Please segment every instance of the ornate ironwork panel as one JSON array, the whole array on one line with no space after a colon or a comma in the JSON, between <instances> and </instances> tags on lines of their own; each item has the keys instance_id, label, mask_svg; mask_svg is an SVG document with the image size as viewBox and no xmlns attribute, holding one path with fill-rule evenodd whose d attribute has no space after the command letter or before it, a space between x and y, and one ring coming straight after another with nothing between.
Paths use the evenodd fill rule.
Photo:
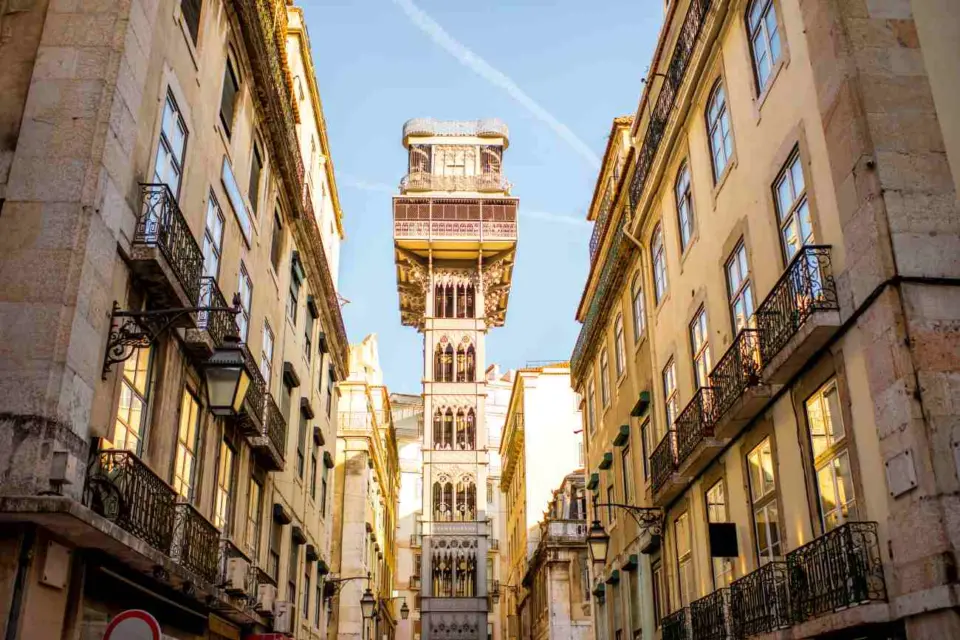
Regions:
<instances>
[{"instance_id":1,"label":"ornate ironwork panel","mask_svg":"<svg viewBox=\"0 0 960 640\"><path fill-rule=\"evenodd\" d=\"M282 461L285 451L285 437L287 425L285 420L276 402L271 394L267 394L266 400L267 404L267 409L264 423L263 432L270 442L275 448Z\"/></svg>"},{"instance_id":2,"label":"ornate ironwork panel","mask_svg":"<svg viewBox=\"0 0 960 640\"><path fill-rule=\"evenodd\" d=\"M266 403L267 389L267 382L263 379L260 369L249 350L248 346L244 342L241 346L244 359L244 363L247 370L251 377L250 384L244 400L244 412L248 411L255 418L257 425L262 425L264 420Z\"/></svg>"},{"instance_id":3,"label":"ornate ironwork panel","mask_svg":"<svg viewBox=\"0 0 960 640\"><path fill-rule=\"evenodd\" d=\"M174 508L176 497L174 489L155 473L132 452L117 450L101 450L96 453L88 472L84 500L85 504L93 510L146 542L163 553L169 553L173 536Z\"/></svg>"},{"instance_id":4,"label":"ornate ironwork panel","mask_svg":"<svg viewBox=\"0 0 960 640\"><path fill-rule=\"evenodd\" d=\"M691 629L693 637L697 640L728 640L732 637L732 625L729 589L724 588L715 591L707 596L691 603L690 608Z\"/></svg>"},{"instance_id":5,"label":"ornate ironwork panel","mask_svg":"<svg viewBox=\"0 0 960 640\"><path fill-rule=\"evenodd\" d=\"M723 355L709 375L709 381L713 391L714 413L716 421L720 419L748 387L758 385L760 381L760 372L762 368L759 347L759 335L756 329L744 329L739 332L731 345Z\"/></svg>"},{"instance_id":6,"label":"ornate ironwork panel","mask_svg":"<svg viewBox=\"0 0 960 640\"><path fill-rule=\"evenodd\" d=\"M593 260L599 248L603 233L606 229L607 224L613 208L614 195L617 185L612 175L608 180L601 202L600 211L594 225L589 244L589 250L591 261Z\"/></svg>"},{"instance_id":7,"label":"ornate ironwork panel","mask_svg":"<svg viewBox=\"0 0 960 640\"><path fill-rule=\"evenodd\" d=\"M456 176L440 175L425 171L416 171L408 174L401 180L400 187L405 190L469 191L492 192L508 191L513 185L500 173L485 173L462 176Z\"/></svg>"},{"instance_id":8,"label":"ornate ironwork panel","mask_svg":"<svg viewBox=\"0 0 960 640\"><path fill-rule=\"evenodd\" d=\"M839 306L834 278L832 272L829 246L815 245L806 245L799 250L771 291L756 312L758 327L760 331L760 352L763 363L769 362L789 341L814 312L829 310L839 310Z\"/></svg>"},{"instance_id":9,"label":"ornate ironwork panel","mask_svg":"<svg viewBox=\"0 0 960 640\"><path fill-rule=\"evenodd\" d=\"M655 492L662 488L671 475L676 469L678 464L676 431L670 428L650 456L652 490Z\"/></svg>"},{"instance_id":10,"label":"ornate ironwork panel","mask_svg":"<svg viewBox=\"0 0 960 640\"><path fill-rule=\"evenodd\" d=\"M218 307L225 310L221 311L201 311L197 313L199 329L207 331L216 346L222 345L224 336L231 335L239 335L239 330L236 324L235 315L226 310L229 306L218 286L215 277L204 277L201 279L199 305L201 307Z\"/></svg>"},{"instance_id":11,"label":"ornate ironwork panel","mask_svg":"<svg viewBox=\"0 0 960 640\"><path fill-rule=\"evenodd\" d=\"M661 636L662 640L689 640L691 639L687 608L682 608L664 617L661 621Z\"/></svg>"},{"instance_id":12,"label":"ornate ironwork panel","mask_svg":"<svg viewBox=\"0 0 960 640\"><path fill-rule=\"evenodd\" d=\"M876 522L850 522L835 529L788 554L786 559L794 618L798 622L837 610L865 603L887 601L887 596Z\"/></svg>"},{"instance_id":13,"label":"ornate ironwork panel","mask_svg":"<svg viewBox=\"0 0 960 640\"><path fill-rule=\"evenodd\" d=\"M785 562L775 561L766 564L757 570L732 583L730 587L730 596L734 635L738 638L765 633L790 626L791 620L787 578L787 566Z\"/></svg>"},{"instance_id":14,"label":"ornate ironwork panel","mask_svg":"<svg viewBox=\"0 0 960 640\"><path fill-rule=\"evenodd\" d=\"M166 184L140 184L142 208L133 239L133 244L158 248L166 259L187 295L191 305L196 305L199 298L200 284L203 262L202 252L187 223L172 192Z\"/></svg>"},{"instance_id":15,"label":"ornate ironwork panel","mask_svg":"<svg viewBox=\"0 0 960 640\"><path fill-rule=\"evenodd\" d=\"M211 584L216 582L218 574L219 545L220 531L211 523L190 503L180 502L175 507L174 532L170 556L186 569L196 574Z\"/></svg>"},{"instance_id":16,"label":"ornate ironwork panel","mask_svg":"<svg viewBox=\"0 0 960 640\"><path fill-rule=\"evenodd\" d=\"M675 420L675 425L677 436L678 464L683 462L705 438L712 437L715 420L714 408L716 404L714 400L713 389L709 387L702 387L696 393L688 404Z\"/></svg>"}]
</instances>

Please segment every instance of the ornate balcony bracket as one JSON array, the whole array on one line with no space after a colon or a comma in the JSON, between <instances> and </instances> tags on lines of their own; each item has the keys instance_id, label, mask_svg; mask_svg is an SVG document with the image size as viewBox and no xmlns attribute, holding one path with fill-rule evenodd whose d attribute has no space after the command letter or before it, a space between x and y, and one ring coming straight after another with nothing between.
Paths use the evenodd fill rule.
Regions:
<instances>
[{"instance_id":1,"label":"ornate balcony bracket","mask_svg":"<svg viewBox=\"0 0 960 640\"><path fill-rule=\"evenodd\" d=\"M593 504L595 509L605 507L622 509L626 511L632 516L641 532L649 532L651 535L658 536L662 535L663 521L663 512L661 508L655 507L642 507L618 503L600 503L598 502Z\"/></svg>"},{"instance_id":2,"label":"ornate balcony bracket","mask_svg":"<svg viewBox=\"0 0 960 640\"><path fill-rule=\"evenodd\" d=\"M184 315L199 312L227 312L236 316L240 310L240 294L235 294L232 307L207 306L197 307L187 307L142 311L131 311L121 310L118 303L114 301L111 317L111 325L103 363L102 379L106 380L113 365L124 362L132 356L136 349L149 347Z\"/></svg>"}]
</instances>

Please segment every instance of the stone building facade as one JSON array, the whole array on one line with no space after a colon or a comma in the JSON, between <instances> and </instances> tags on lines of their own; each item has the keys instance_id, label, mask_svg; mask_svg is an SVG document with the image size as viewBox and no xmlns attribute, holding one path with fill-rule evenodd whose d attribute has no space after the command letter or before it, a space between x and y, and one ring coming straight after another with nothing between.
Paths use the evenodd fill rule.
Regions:
<instances>
[{"instance_id":1,"label":"stone building facade","mask_svg":"<svg viewBox=\"0 0 960 640\"><path fill-rule=\"evenodd\" d=\"M1 5L0 126L0 321L5 339L0 358L0 557L0 633L17 638L100 638L109 621L122 609L146 609L169 638L230 638L278 630L301 638L321 636L324 625L317 586L325 570L329 515L306 487L292 491L278 482L278 474L309 478L299 462L305 430L333 444L330 416L336 413L335 381L347 373L347 346L333 277L343 232L322 114L299 10L282 2L206 0L67 3L36 0ZM227 348L238 335L249 383L241 408L213 416L205 384L209 358ZM313 446L313 470L329 449ZM297 82L306 89L302 96L290 92ZM302 151L315 140L315 156Z\"/></svg>"},{"instance_id":2,"label":"stone building facade","mask_svg":"<svg viewBox=\"0 0 960 640\"><path fill-rule=\"evenodd\" d=\"M958 528L951 517L959 481L956 455L960 308L960 222L957 197L956 84L944 70L960 46L957 15L943 3L902 0L690 0L670 3L622 164L609 152L604 167L621 164L619 176L598 181L592 207L591 271L577 316L584 324L572 358L573 382L584 397L590 484L621 502L661 511L657 525L641 528L634 547L615 543L615 530L632 524L622 509L590 508L614 538L606 565L594 574L597 637L791 637L943 638L960 636L960 615L955 596Z\"/></svg>"},{"instance_id":3,"label":"stone building facade","mask_svg":"<svg viewBox=\"0 0 960 640\"><path fill-rule=\"evenodd\" d=\"M528 563L522 581L525 588L525 594L518 606L522 640L591 640L593 636L591 615L588 556L586 544L587 523L584 478L582 470L567 475L556 490L539 526L537 546Z\"/></svg>"},{"instance_id":4,"label":"stone building facade","mask_svg":"<svg viewBox=\"0 0 960 640\"><path fill-rule=\"evenodd\" d=\"M394 244L402 324L416 328L424 335L423 409L424 413L422 553L420 599L421 639L484 638L488 633L488 560L487 481L489 461L485 413L485 343L487 331L505 322L517 237L517 199L509 195L510 185L502 171L503 153L509 144L507 127L499 120L443 121L416 118L404 124L403 141L409 157L408 172L401 183L401 194L394 197Z\"/></svg>"},{"instance_id":5,"label":"stone building facade","mask_svg":"<svg viewBox=\"0 0 960 640\"><path fill-rule=\"evenodd\" d=\"M399 622L396 636L398 640L414 640L420 636L419 602L421 573L422 527L422 461L423 401L421 395L392 393L390 398L397 439L400 468L400 478L398 510L397 549L397 593L410 609L409 619Z\"/></svg>"},{"instance_id":6,"label":"stone building facade","mask_svg":"<svg viewBox=\"0 0 960 640\"><path fill-rule=\"evenodd\" d=\"M364 640L372 638L394 640L402 603L394 597L397 568L398 497L401 478L397 439L390 396L384 384L379 359L376 335L372 334L356 345L350 346L350 376L338 385L341 394L337 435L336 484L334 515L333 572L326 595L334 612L328 631L330 638ZM360 600L368 587L376 600L373 618L364 620Z\"/></svg>"}]
</instances>

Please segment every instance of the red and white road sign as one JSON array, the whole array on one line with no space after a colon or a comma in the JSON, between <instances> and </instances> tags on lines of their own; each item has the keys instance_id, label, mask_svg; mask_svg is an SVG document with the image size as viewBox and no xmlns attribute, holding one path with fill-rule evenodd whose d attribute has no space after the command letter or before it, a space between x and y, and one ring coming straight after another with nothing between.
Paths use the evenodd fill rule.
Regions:
<instances>
[{"instance_id":1,"label":"red and white road sign","mask_svg":"<svg viewBox=\"0 0 960 640\"><path fill-rule=\"evenodd\" d=\"M154 617L148 612L141 610L129 610L121 612L110 621L102 640L162 640L160 626Z\"/></svg>"}]
</instances>

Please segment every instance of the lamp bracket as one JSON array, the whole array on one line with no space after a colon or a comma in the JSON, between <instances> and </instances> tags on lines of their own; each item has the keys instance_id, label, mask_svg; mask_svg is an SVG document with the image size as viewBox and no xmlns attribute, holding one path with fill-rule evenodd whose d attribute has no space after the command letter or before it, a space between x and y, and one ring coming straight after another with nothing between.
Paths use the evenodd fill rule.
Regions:
<instances>
[{"instance_id":1,"label":"lamp bracket","mask_svg":"<svg viewBox=\"0 0 960 640\"><path fill-rule=\"evenodd\" d=\"M118 303L114 301L112 309L110 330L105 353L101 379L106 380L113 365L121 363L130 358L137 349L149 347L178 320L187 314L201 312L225 312L237 315L240 311L240 294L235 294L232 307L201 306L141 311L121 310Z\"/></svg>"},{"instance_id":2,"label":"lamp bracket","mask_svg":"<svg viewBox=\"0 0 960 640\"><path fill-rule=\"evenodd\" d=\"M641 507L618 503L605 503L593 502L594 511L598 508L604 507L621 509L627 511L634 519L641 532L648 532L652 535L658 536L662 535L663 523L663 509L655 507Z\"/></svg>"}]
</instances>

